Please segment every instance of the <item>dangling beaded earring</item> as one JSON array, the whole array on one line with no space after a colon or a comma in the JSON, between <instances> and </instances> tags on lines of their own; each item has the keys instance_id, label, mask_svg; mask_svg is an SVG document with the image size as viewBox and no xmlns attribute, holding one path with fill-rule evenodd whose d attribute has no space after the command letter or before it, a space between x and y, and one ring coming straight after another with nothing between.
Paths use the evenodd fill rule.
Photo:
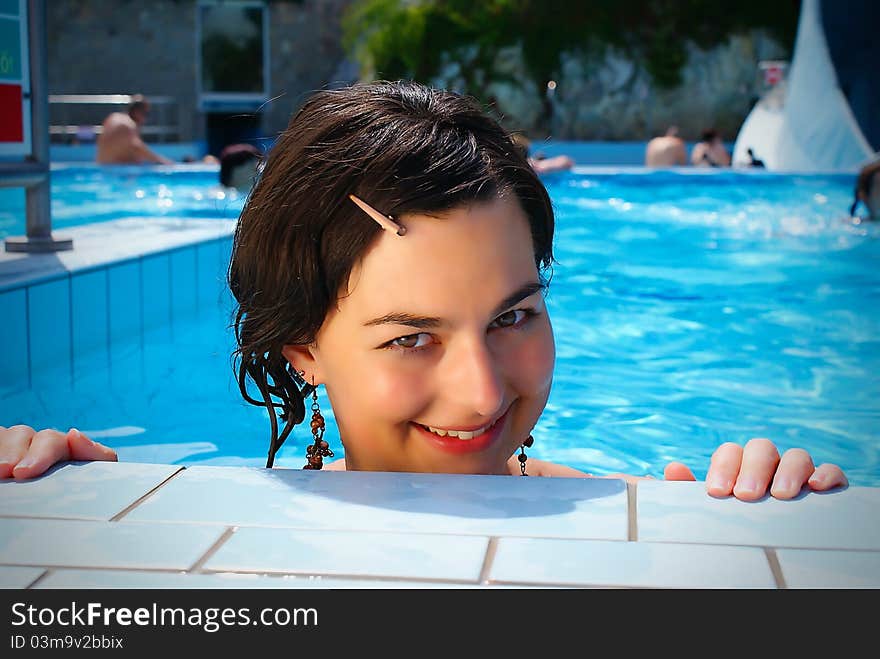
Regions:
<instances>
[{"instance_id":1,"label":"dangling beaded earring","mask_svg":"<svg viewBox=\"0 0 880 659\"><path fill-rule=\"evenodd\" d=\"M521 476L529 476L526 472L526 463L528 458L525 452L525 448L530 448L533 444L534 441L532 436L530 434L527 439L523 442L520 448L520 455L517 457L520 463L521 471Z\"/></svg>"},{"instance_id":2,"label":"dangling beaded earring","mask_svg":"<svg viewBox=\"0 0 880 659\"><path fill-rule=\"evenodd\" d=\"M307 464L302 468L309 470L319 470L323 468L323 457L333 457L334 455L327 442L323 440L325 428L325 422L323 416L321 415L317 397L317 391L313 384L313 395L311 426L311 431L314 437L314 443L308 446L306 451L307 455Z\"/></svg>"}]
</instances>

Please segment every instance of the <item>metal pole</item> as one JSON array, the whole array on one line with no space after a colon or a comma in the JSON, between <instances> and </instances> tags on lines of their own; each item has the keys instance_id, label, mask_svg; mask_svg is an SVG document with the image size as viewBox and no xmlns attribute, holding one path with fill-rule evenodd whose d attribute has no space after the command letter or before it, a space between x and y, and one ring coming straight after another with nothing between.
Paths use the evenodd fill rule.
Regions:
<instances>
[{"instance_id":1,"label":"metal pole","mask_svg":"<svg viewBox=\"0 0 880 659\"><path fill-rule=\"evenodd\" d=\"M29 182L26 188L26 237L7 237L5 244L7 252L49 252L72 249L72 239L56 239L52 237L50 187L50 169L48 115L48 77L46 23L46 0L28 0L28 18L31 125L31 157L20 169L29 174L40 173L39 180Z\"/></svg>"}]
</instances>

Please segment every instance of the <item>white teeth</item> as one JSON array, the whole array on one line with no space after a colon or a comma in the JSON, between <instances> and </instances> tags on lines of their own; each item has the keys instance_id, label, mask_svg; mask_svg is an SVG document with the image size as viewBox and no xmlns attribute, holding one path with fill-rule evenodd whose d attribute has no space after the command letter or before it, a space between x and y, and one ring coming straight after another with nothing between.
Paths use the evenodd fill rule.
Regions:
<instances>
[{"instance_id":1,"label":"white teeth","mask_svg":"<svg viewBox=\"0 0 880 659\"><path fill-rule=\"evenodd\" d=\"M459 431L439 429L428 426L423 426L433 433L442 436L446 436L455 437L462 440L470 440L482 434L491 427L492 423L473 431Z\"/></svg>"}]
</instances>

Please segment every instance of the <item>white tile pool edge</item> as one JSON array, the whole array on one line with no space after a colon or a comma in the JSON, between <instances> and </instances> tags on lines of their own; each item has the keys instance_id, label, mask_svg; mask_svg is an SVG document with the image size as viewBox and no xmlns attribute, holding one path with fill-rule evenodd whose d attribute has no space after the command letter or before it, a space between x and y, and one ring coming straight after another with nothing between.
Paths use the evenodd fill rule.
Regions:
<instances>
[{"instance_id":1,"label":"white tile pool edge","mask_svg":"<svg viewBox=\"0 0 880 659\"><path fill-rule=\"evenodd\" d=\"M235 223L227 220L144 218L113 221L72 228L68 234L74 238L74 250L55 254L20 254L0 253L0 307L4 318L0 331L4 348L0 353L0 370L10 384L32 386L38 376L52 366L51 378L67 370L72 377L80 355L84 364L95 349L108 351L116 338L140 334L152 327L174 324L175 318L197 315L201 304L216 307L226 275Z\"/></svg>"},{"instance_id":2,"label":"white tile pool edge","mask_svg":"<svg viewBox=\"0 0 880 659\"><path fill-rule=\"evenodd\" d=\"M89 463L95 476L65 490L93 489L102 478L134 480L140 474L173 474L159 483L144 482L142 495L110 517L86 519L72 512L50 517L34 516L34 509L0 510L0 588L101 588L124 587L169 588L287 587L362 588L548 587L651 588L880 588L880 532L865 528L864 520L880 518L880 488L853 487L826 495L807 494L789 503L766 500L755 504L708 498L701 483L641 482L626 488L624 509L586 507L559 515L554 537L547 537L547 524L535 536L528 523L492 534L456 532L421 514L387 510L387 501L375 507L352 507L361 515L360 529L326 528L294 521L267 526L258 515L250 521L233 512L209 521L198 519L197 506L188 511L183 490L173 491L196 472L213 477L214 486L202 492L224 511L224 497L240 496L230 484L270 470L230 467L189 469L132 463ZM289 485L315 479L327 491L385 483L394 493L405 483L438 488L437 475L402 474L302 474L297 470L277 470ZM498 494L507 496L516 482L476 476L465 480L448 478L456 496L469 487L485 495L504 485ZM131 513L153 507L158 494L178 497L172 520ZM614 541L594 533L609 514L630 530ZM542 479L534 484L551 500L555 489L573 487L570 479ZM416 524L408 530L394 530L386 524L389 514ZM319 514L322 507L294 492L293 498ZM602 484L590 479L578 482L587 494ZM38 488L53 485L51 473ZM453 518L460 512L450 509L445 516ZM64 553L52 548L65 543ZM329 502L338 509L340 497ZM0 480L0 491L10 483Z\"/></svg>"}]
</instances>

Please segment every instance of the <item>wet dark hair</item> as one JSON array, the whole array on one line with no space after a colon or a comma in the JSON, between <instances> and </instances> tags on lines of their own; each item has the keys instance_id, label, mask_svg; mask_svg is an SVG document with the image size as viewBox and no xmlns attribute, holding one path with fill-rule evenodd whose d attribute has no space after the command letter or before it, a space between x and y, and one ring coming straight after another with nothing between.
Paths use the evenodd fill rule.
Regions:
<instances>
[{"instance_id":1,"label":"wet dark hair","mask_svg":"<svg viewBox=\"0 0 880 659\"><path fill-rule=\"evenodd\" d=\"M306 345L312 343L352 270L382 229L347 198L352 193L387 215L442 213L473 202L487 202L505 194L515 194L530 223L536 264L543 278L552 264L553 211L547 191L512 138L469 97L407 81L381 81L317 92L306 101L270 150L261 175L246 202L236 227L228 280L237 303L234 324L238 347L233 354L239 387L246 401L267 408L272 429L267 467L272 467L275 453L305 414L304 399L312 393L312 385L303 381L281 353L285 344ZM249 394L248 379L257 387L259 397ZM284 426L279 433L276 409Z\"/></svg>"},{"instance_id":2,"label":"wet dark hair","mask_svg":"<svg viewBox=\"0 0 880 659\"><path fill-rule=\"evenodd\" d=\"M233 173L236 168L250 162L259 162L262 158L262 152L256 147L250 144L244 143L236 143L225 147L221 152L219 158L220 165L219 178L220 184L227 187L231 186Z\"/></svg>"},{"instance_id":3,"label":"wet dark hair","mask_svg":"<svg viewBox=\"0 0 880 659\"><path fill-rule=\"evenodd\" d=\"M131 96L127 109L129 116L133 116L133 112L140 111L148 112L150 108L149 102L145 96L141 94L136 94Z\"/></svg>"},{"instance_id":4,"label":"wet dark hair","mask_svg":"<svg viewBox=\"0 0 880 659\"><path fill-rule=\"evenodd\" d=\"M854 217L859 203L870 196L872 187L877 174L880 174L880 158L866 165L861 169L857 178L854 193L854 199L849 212L850 216Z\"/></svg>"},{"instance_id":5,"label":"wet dark hair","mask_svg":"<svg viewBox=\"0 0 880 659\"><path fill-rule=\"evenodd\" d=\"M708 128L701 131L700 136L700 142L711 142L720 137L720 133L714 128Z\"/></svg>"}]
</instances>

